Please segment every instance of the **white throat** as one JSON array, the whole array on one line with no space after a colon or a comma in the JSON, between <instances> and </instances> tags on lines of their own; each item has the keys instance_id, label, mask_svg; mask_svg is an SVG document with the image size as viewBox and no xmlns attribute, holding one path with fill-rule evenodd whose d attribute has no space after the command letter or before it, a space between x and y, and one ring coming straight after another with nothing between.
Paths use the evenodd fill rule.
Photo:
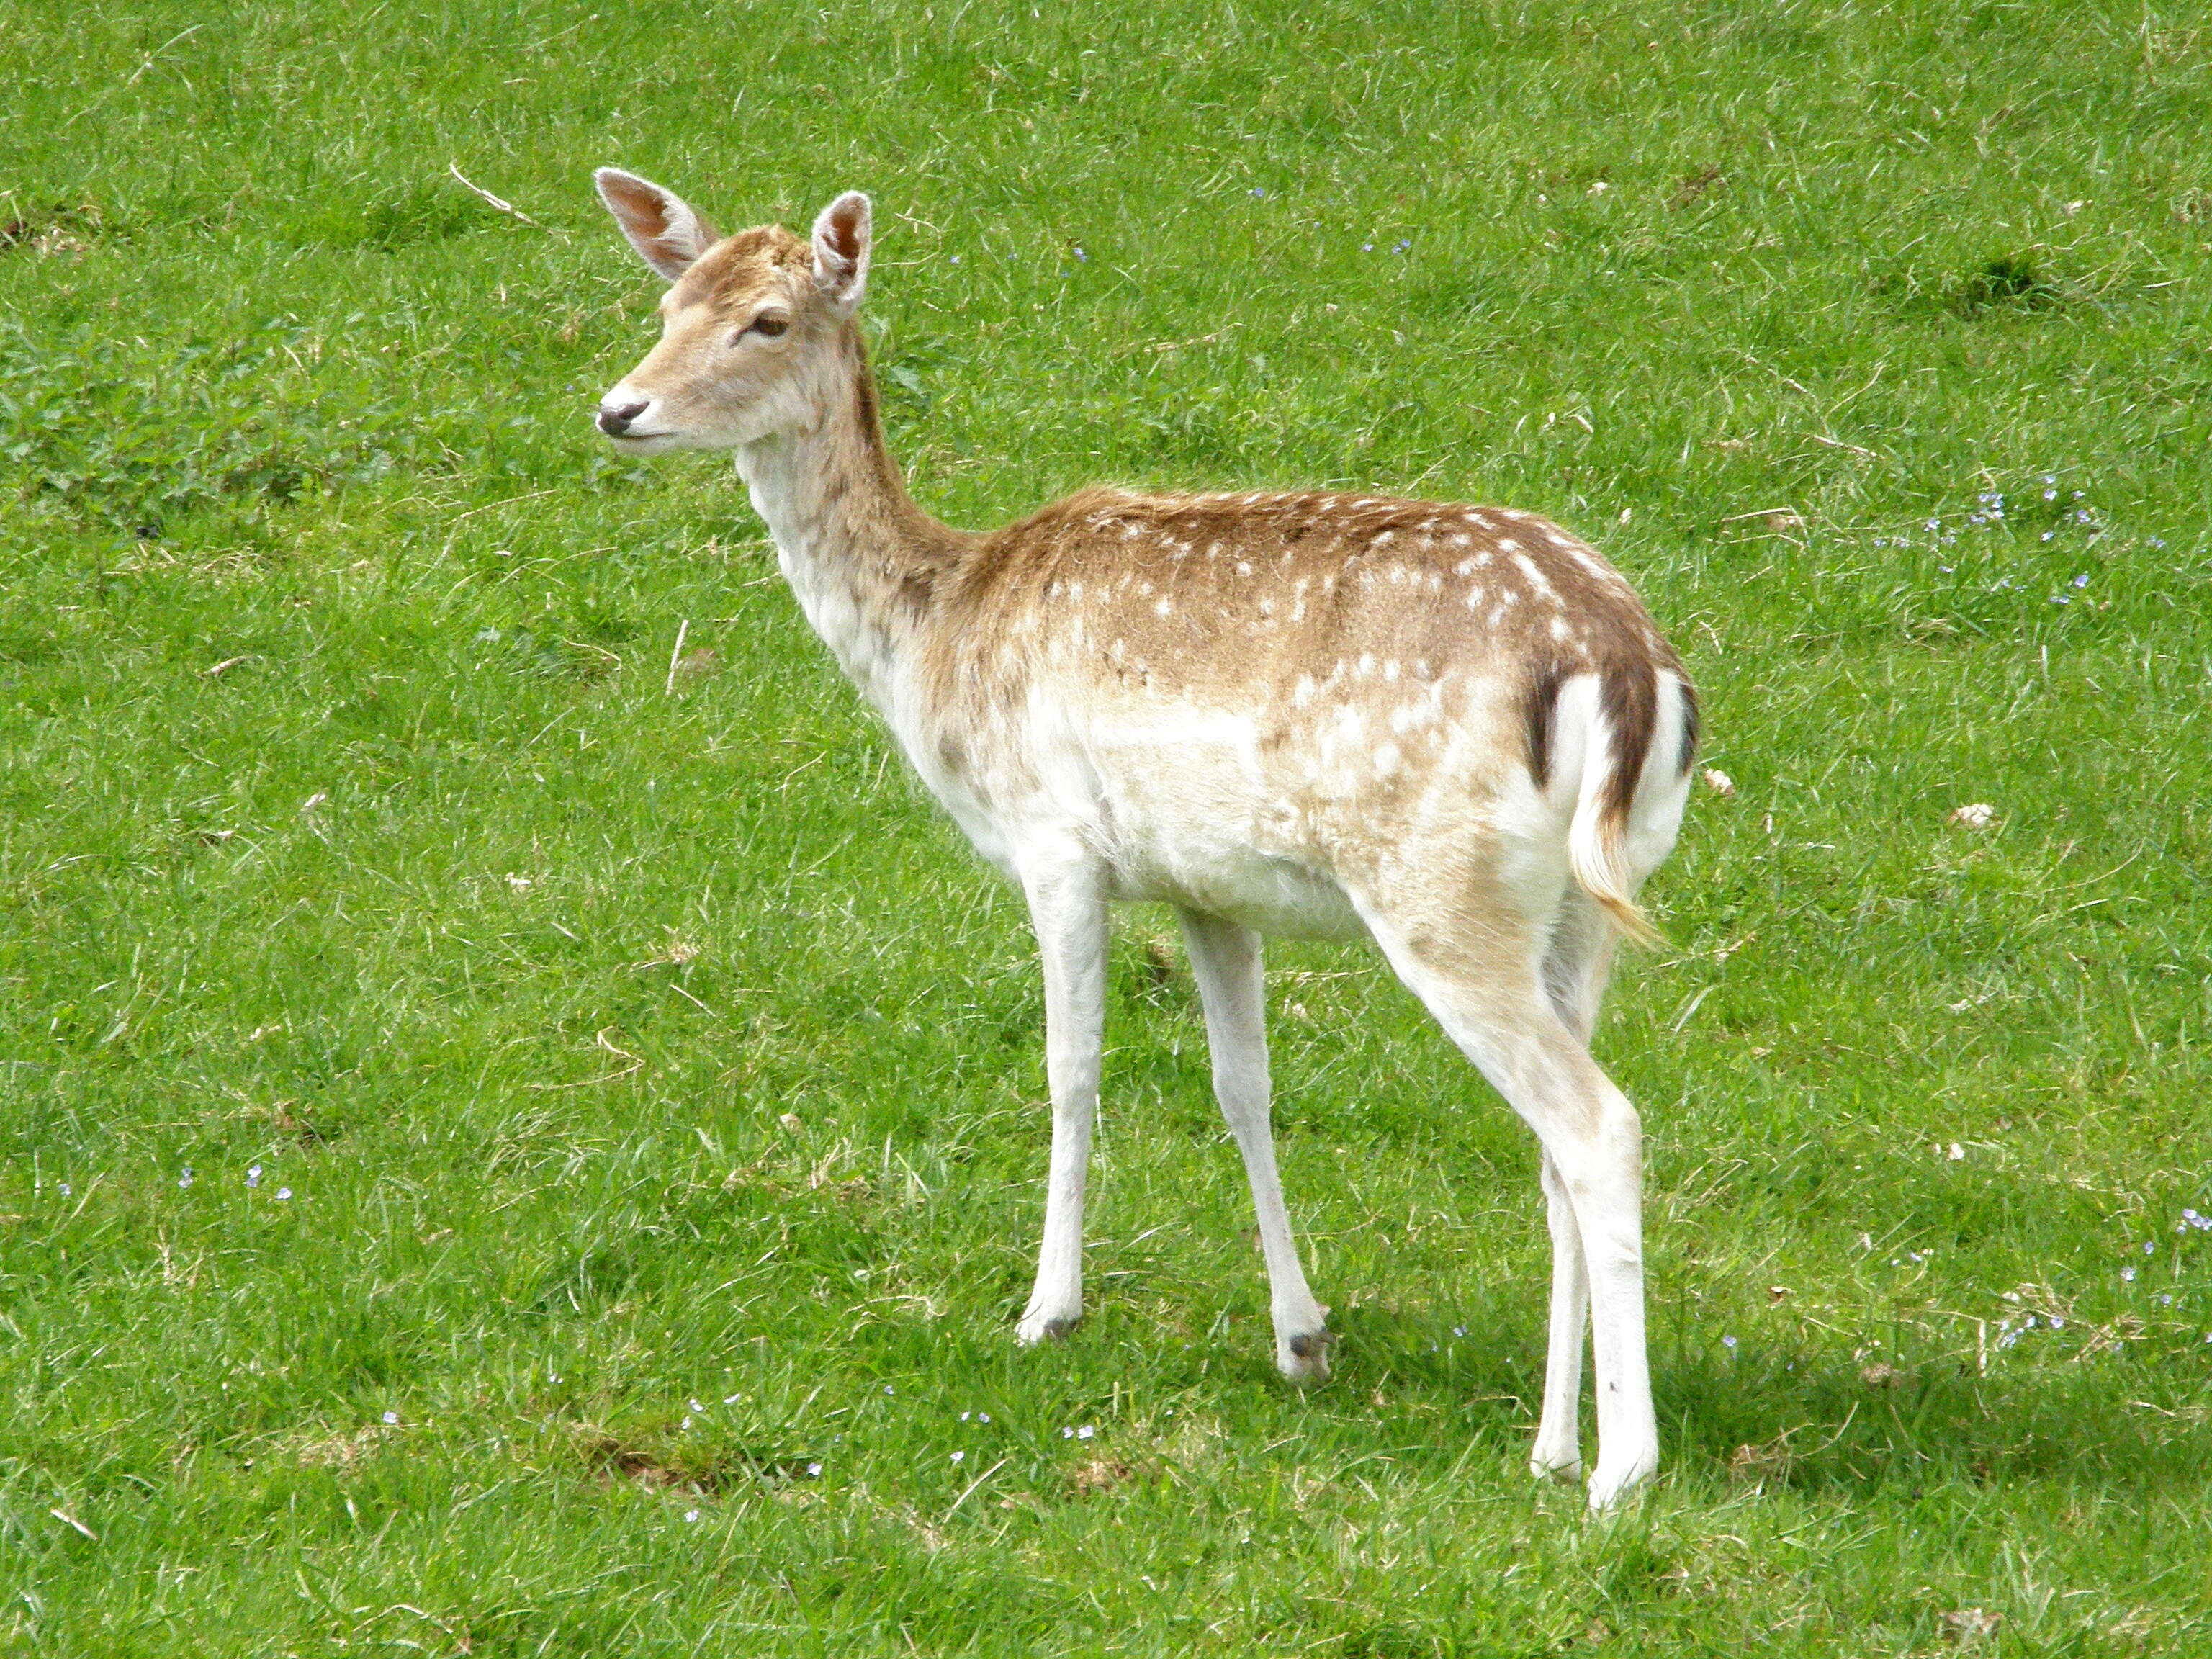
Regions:
<instances>
[{"instance_id":1,"label":"white throat","mask_svg":"<svg viewBox=\"0 0 2212 1659\"><path fill-rule=\"evenodd\" d=\"M736 448L735 466L777 550L779 566L811 624L872 705L898 725L902 666L909 653L911 626L890 601L896 520L851 410L836 409L815 423Z\"/></svg>"}]
</instances>

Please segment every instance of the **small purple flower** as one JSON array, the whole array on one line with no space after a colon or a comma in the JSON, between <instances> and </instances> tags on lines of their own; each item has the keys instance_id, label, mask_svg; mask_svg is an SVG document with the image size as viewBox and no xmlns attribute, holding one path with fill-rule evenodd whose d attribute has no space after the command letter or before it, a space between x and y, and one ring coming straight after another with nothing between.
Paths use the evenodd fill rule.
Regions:
<instances>
[{"instance_id":1,"label":"small purple flower","mask_svg":"<svg viewBox=\"0 0 2212 1659\"><path fill-rule=\"evenodd\" d=\"M1087 252L1079 245L1073 250L1074 255L1079 261L1087 263Z\"/></svg>"},{"instance_id":2,"label":"small purple flower","mask_svg":"<svg viewBox=\"0 0 2212 1659\"><path fill-rule=\"evenodd\" d=\"M259 1186L264 1167L257 1164L250 1167L246 1177L245 1183L249 1189L256 1188Z\"/></svg>"},{"instance_id":3,"label":"small purple flower","mask_svg":"<svg viewBox=\"0 0 2212 1659\"><path fill-rule=\"evenodd\" d=\"M1393 247L1394 253L1404 254L1411 246L1410 240L1401 240Z\"/></svg>"},{"instance_id":4,"label":"small purple flower","mask_svg":"<svg viewBox=\"0 0 2212 1659\"><path fill-rule=\"evenodd\" d=\"M2047 501L2055 501L2057 497L2058 492L2054 489L2045 489L2043 493L2043 499Z\"/></svg>"},{"instance_id":5,"label":"small purple flower","mask_svg":"<svg viewBox=\"0 0 2212 1659\"><path fill-rule=\"evenodd\" d=\"M1738 1346L1738 1340L1734 1334L1724 1334L1721 1339L1723 1346L1732 1352Z\"/></svg>"},{"instance_id":6,"label":"small purple flower","mask_svg":"<svg viewBox=\"0 0 2212 1659\"><path fill-rule=\"evenodd\" d=\"M176 1184L181 1189L188 1188L192 1185L194 1177L191 1169L188 1165L183 1170Z\"/></svg>"},{"instance_id":7,"label":"small purple flower","mask_svg":"<svg viewBox=\"0 0 2212 1659\"><path fill-rule=\"evenodd\" d=\"M2054 1330L2063 1329L2066 1321L2061 1316L2053 1316L2048 1321L2049 1328Z\"/></svg>"},{"instance_id":8,"label":"small purple flower","mask_svg":"<svg viewBox=\"0 0 2212 1659\"><path fill-rule=\"evenodd\" d=\"M823 1465L817 1461L806 1464L806 1473L809 1478L817 1478L821 1475Z\"/></svg>"},{"instance_id":9,"label":"small purple flower","mask_svg":"<svg viewBox=\"0 0 2212 1659\"><path fill-rule=\"evenodd\" d=\"M1249 192L1251 196L1256 198L1261 198L1266 196L1267 192L1264 187L1253 187Z\"/></svg>"},{"instance_id":10,"label":"small purple flower","mask_svg":"<svg viewBox=\"0 0 2212 1659\"><path fill-rule=\"evenodd\" d=\"M1096 1433L1095 1425L1085 1425L1076 1431L1076 1438L1087 1440L1094 1437Z\"/></svg>"},{"instance_id":11,"label":"small purple flower","mask_svg":"<svg viewBox=\"0 0 2212 1659\"><path fill-rule=\"evenodd\" d=\"M397 1425L400 1420L399 1414L395 1411L387 1410L382 1415L382 1422L388 1425Z\"/></svg>"},{"instance_id":12,"label":"small purple flower","mask_svg":"<svg viewBox=\"0 0 2212 1659\"><path fill-rule=\"evenodd\" d=\"M67 1197L72 1195L72 1188L70 1183L67 1182L58 1182L58 1190L62 1196Z\"/></svg>"},{"instance_id":13,"label":"small purple flower","mask_svg":"<svg viewBox=\"0 0 2212 1659\"><path fill-rule=\"evenodd\" d=\"M293 1195L292 1189L288 1187L281 1187L275 1194L276 1200L281 1201L289 1200Z\"/></svg>"},{"instance_id":14,"label":"small purple flower","mask_svg":"<svg viewBox=\"0 0 2212 1659\"><path fill-rule=\"evenodd\" d=\"M2136 1270L2132 1266L2122 1268L2121 1276L2124 1282L2133 1282L2136 1277Z\"/></svg>"},{"instance_id":15,"label":"small purple flower","mask_svg":"<svg viewBox=\"0 0 2212 1659\"><path fill-rule=\"evenodd\" d=\"M701 1517L701 1511L695 1508L684 1512L683 1518L686 1523L696 1523Z\"/></svg>"},{"instance_id":16,"label":"small purple flower","mask_svg":"<svg viewBox=\"0 0 2212 1659\"><path fill-rule=\"evenodd\" d=\"M965 1449L955 1449L950 1455L951 1461L955 1463L963 1462L966 1455Z\"/></svg>"}]
</instances>

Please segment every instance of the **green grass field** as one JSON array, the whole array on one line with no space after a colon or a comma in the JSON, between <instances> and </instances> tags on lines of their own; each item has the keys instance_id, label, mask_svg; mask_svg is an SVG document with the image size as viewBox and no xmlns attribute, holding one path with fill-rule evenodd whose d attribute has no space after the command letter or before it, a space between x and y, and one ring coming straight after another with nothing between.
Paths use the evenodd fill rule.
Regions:
<instances>
[{"instance_id":1,"label":"green grass field","mask_svg":"<svg viewBox=\"0 0 2212 1659\"><path fill-rule=\"evenodd\" d=\"M1561 1654L2212 1654L2212 1234L2206 1059L2212 659L2211 24L2133 3L1403 4L642 6L0 2L0 1651L57 1655L1310 1654L1344 1659ZM975 865L805 629L725 461L621 462L589 430L591 405L650 343L656 290L589 193L598 163L642 171L734 228L869 189L880 238L870 307L894 444L933 512L982 526L1100 478L1160 487L1340 484L1540 509L1601 541L1688 656L1733 797L1703 789L1651 898L1673 941L1621 974L1599 1052L1646 1114L1655 1376L1667 1468L1644 1502L1609 1521L1528 1479L1547 1262L1532 1140L1365 951L1278 948L1272 985L1282 1161L1317 1290L1344 1336L1332 1385L1301 1398L1275 1379L1243 1174L1211 1102L1195 1000L1164 913L1121 927L1084 1328L1045 1352L1012 1346L1042 1210L1042 996L1020 902Z\"/></svg>"}]
</instances>

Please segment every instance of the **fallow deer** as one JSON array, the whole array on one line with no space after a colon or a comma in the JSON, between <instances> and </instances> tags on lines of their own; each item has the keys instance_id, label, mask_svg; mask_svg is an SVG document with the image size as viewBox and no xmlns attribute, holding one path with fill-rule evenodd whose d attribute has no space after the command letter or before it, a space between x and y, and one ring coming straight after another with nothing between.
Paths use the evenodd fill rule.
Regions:
<instances>
[{"instance_id":1,"label":"fallow deer","mask_svg":"<svg viewBox=\"0 0 2212 1659\"><path fill-rule=\"evenodd\" d=\"M866 195L839 195L804 240L775 225L720 238L691 207L643 178L604 168L596 185L635 249L665 281L661 339L599 404L597 426L624 453L729 449L804 613L979 852L1025 893L1042 958L1053 1127L1039 1271L1017 1335L1026 1345L1066 1330L1082 1313L1082 1212L1101 1059L1109 902L1159 901L1175 907L1203 1006L1217 1096L1249 1174L1269 1284L1279 1369L1301 1384L1328 1375L1327 1313L1310 1291L1284 1206L1272 1139L1261 936L1371 937L1401 978L1538 1136L1554 1256L1546 1387L1531 1464L1540 1474L1580 1476L1577 1416L1585 1321L1594 1313L1599 1454L1588 1498L1602 1508L1653 1472L1658 1454L1644 1333L1638 1115L1589 1055L1589 1036L1619 937L1650 937L1636 895L1673 845L1686 799L1698 714L1686 672L1625 580L1583 541L1534 514L1346 493L1278 492L1158 496L1094 487L988 534L950 529L914 503L885 446L857 313L868 280L872 223Z\"/></svg>"}]
</instances>

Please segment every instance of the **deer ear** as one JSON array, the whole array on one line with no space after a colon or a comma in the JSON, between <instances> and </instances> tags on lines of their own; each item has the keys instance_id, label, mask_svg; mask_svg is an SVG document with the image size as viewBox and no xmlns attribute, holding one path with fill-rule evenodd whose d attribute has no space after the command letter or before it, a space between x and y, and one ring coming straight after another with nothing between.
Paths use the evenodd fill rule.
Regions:
<instances>
[{"instance_id":1,"label":"deer ear","mask_svg":"<svg viewBox=\"0 0 2212 1659\"><path fill-rule=\"evenodd\" d=\"M858 307L864 294L872 244L872 206L869 197L859 191L848 191L837 198L817 217L812 234L814 274L818 287L842 314L849 315Z\"/></svg>"},{"instance_id":2,"label":"deer ear","mask_svg":"<svg viewBox=\"0 0 2212 1659\"><path fill-rule=\"evenodd\" d=\"M640 177L611 167L597 170L594 179L599 195L640 256L653 270L672 283L718 240L711 226L673 193Z\"/></svg>"}]
</instances>

